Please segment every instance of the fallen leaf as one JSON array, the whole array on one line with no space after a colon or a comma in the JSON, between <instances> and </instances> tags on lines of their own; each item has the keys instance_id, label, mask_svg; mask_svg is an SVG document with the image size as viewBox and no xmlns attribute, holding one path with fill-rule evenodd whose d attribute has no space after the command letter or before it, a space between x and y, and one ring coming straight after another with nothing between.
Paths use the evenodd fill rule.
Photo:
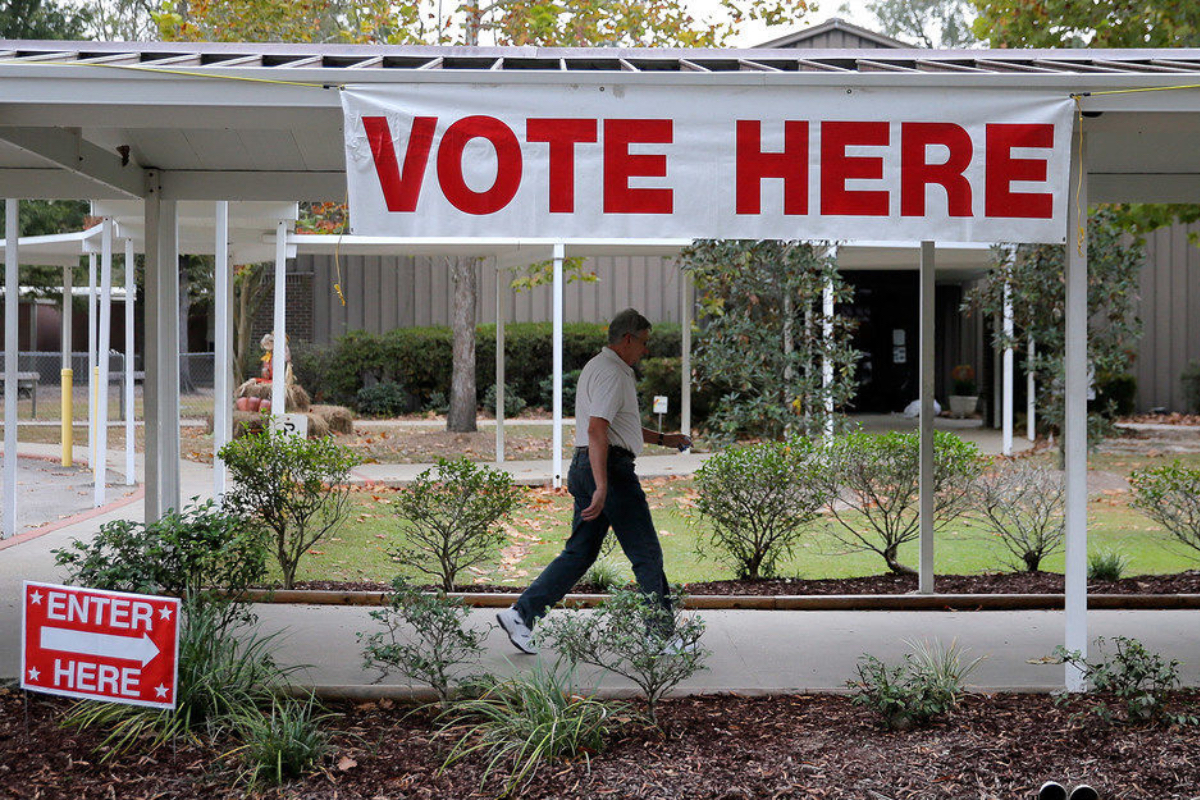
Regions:
<instances>
[{"instance_id":1,"label":"fallen leaf","mask_svg":"<svg viewBox=\"0 0 1200 800\"><path fill-rule=\"evenodd\" d=\"M337 766L340 771L347 771L357 766L357 761L348 756L343 756L338 762Z\"/></svg>"}]
</instances>

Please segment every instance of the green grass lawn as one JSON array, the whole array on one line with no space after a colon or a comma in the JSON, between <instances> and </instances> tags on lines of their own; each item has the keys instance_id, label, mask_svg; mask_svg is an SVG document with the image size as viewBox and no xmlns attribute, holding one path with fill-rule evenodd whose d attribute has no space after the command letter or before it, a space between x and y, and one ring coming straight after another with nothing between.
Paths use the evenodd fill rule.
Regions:
<instances>
[{"instance_id":1,"label":"green grass lawn","mask_svg":"<svg viewBox=\"0 0 1200 800\"><path fill-rule=\"evenodd\" d=\"M301 563L298 580L388 581L401 571L414 578L420 575L393 562L386 552L401 537L403 528L393 513L394 491L356 491L351 519L336 535L319 543ZM509 543L498 559L459 579L460 583L478 582L525 585L559 552L569 532L571 501L566 492L531 488L524 504L508 523ZM694 493L692 479L654 479L644 484L664 550L667 576L674 583L734 578L734 572L725 562L698 553L714 553L707 541L710 528L690 512ZM1150 520L1128 507L1126 494L1106 494L1089 501L1089 552L1114 548L1130 558L1126 575L1171 573L1195 567L1198 561ZM793 557L780 565L781 577L822 578L852 577L885 572L884 561L873 553L851 551L830 534L831 521L823 518L810 525ZM966 574L990 571L1012 571L1010 555L989 534L960 520L936 534L935 569L938 574ZM1103 468L1125 473L1139 467L1171 462L1171 457L1121 457L1097 461ZM901 561L913 567L917 562L917 543L901 548ZM1065 566L1061 552L1046 559L1042 569L1061 572ZM610 557L632 577L627 562L617 547ZM1200 454L1186 459L1200 466Z\"/></svg>"}]
</instances>

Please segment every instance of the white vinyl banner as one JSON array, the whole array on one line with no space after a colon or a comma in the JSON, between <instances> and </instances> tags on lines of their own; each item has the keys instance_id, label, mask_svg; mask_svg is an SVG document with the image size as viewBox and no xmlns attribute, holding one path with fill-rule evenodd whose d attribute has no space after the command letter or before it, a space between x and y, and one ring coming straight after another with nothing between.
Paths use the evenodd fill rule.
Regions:
<instances>
[{"instance_id":1,"label":"white vinyl banner","mask_svg":"<svg viewBox=\"0 0 1200 800\"><path fill-rule=\"evenodd\" d=\"M1072 104L1063 94L1006 90L781 86L521 85L481 84L354 86L342 91L348 185L353 233L373 236L593 239L731 238L916 240L1063 243L1066 231Z\"/></svg>"}]
</instances>

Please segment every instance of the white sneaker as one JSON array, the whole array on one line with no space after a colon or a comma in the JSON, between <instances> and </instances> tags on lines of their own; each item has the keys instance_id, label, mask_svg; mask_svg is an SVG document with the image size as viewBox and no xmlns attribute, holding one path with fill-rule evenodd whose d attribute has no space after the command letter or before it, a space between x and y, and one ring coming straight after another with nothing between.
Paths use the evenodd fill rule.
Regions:
<instances>
[{"instance_id":1,"label":"white sneaker","mask_svg":"<svg viewBox=\"0 0 1200 800\"><path fill-rule=\"evenodd\" d=\"M527 626L522 617L514 606L497 613L498 623L508 636L513 645L521 652L532 655L538 654L538 648L531 643L532 630Z\"/></svg>"},{"instance_id":2,"label":"white sneaker","mask_svg":"<svg viewBox=\"0 0 1200 800\"><path fill-rule=\"evenodd\" d=\"M659 656L677 656L689 653L695 653L698 649L698 642L685 642L681 637L677 635L667 642L658 653Z\"/></svg>"}]
</instances>

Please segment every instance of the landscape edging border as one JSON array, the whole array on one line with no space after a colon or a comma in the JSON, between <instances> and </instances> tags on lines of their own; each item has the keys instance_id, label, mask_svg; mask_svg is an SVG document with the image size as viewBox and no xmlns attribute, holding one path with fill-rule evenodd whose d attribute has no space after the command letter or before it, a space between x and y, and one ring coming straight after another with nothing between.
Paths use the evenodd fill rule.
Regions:
<instances>
[{"instance_id":1,"label":"landscape edging border","mask_svg":"<svg viewBox=\"0 0 1200 800\"><path fill-rule=\"evenodd\" d=\"M904 594L900 595L689 595L685 599L684 607L697 610L854 611L966 611L1063 610L1065 597L1061 594ZM250 590L244 599L256 603L303 605L372 606L386 605L387 592L320 590L279 590ZM1200 609L1200 594L1090 594L1087 608L1094 610L1185 610ZM449 593L450 597L461 599L466 605L476 608L507 608L517 601L520 593ZM563 601L566 606L581 608L595 607L610 596L600 594L568 594Z\"/></svg>"}]
</instances>

